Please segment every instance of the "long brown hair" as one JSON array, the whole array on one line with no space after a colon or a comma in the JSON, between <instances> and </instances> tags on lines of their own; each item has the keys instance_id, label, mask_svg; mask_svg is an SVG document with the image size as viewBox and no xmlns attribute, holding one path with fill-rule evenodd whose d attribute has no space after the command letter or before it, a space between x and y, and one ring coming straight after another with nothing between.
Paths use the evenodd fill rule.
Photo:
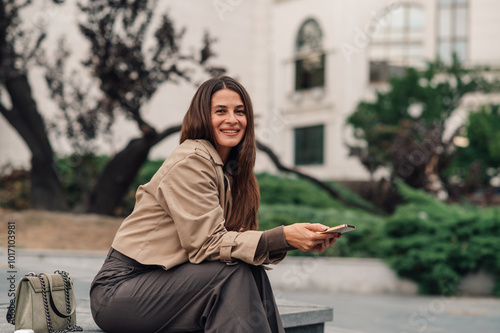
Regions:
<instances>
[{"instance_id":1,"label":"long brown hair","mask_svg":"<svg viewBox=\"0 0 500 333\"><path fill-rule=\"evenodd\" d=\"M205 81L197 90L193 98L183 121L180 143L188 139L204 139L210 141L215 148L215 136L211 122L211 105L212 97L218 90L229 89L239 94L243 104L247 119L247 124L244 137L238 145L232 148L225 166L226 171L233 176L232 193L233 203L225 224L226 230L240 231L257 229L257 212L259 207L260 195L258 184L253 169L255 164L256 150L253 109L250 97L246 90L239 82L228 76L222 76Z\"/></svg>"}]
</instances>

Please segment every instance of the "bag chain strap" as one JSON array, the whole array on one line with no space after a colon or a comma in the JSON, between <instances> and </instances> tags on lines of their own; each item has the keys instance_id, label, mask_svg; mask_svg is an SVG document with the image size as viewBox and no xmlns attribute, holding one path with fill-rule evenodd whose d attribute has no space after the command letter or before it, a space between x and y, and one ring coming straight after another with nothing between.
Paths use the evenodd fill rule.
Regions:
<instances>
[{"instance_id":1,"label":"bag chain strap","mask_svg":"<svg viewBox=\"0 0 500 333\"><path fill-rule=\"evenodd\" d=\"M34 273L30 273L27 275L31 276L38 277L41 283L42 289L42 296L44 307L46 317L47 327L50 333L64 333L78 331L83 331L82 327L75 325L71 326L71 316L67 316L67 326L64 330L60 331L55 331L52 326L52 323L50 315L48 302L46 292L47 294L47 289L44 280L42 276ZM62 276L64 283L65 300L66 304L66 310L68 314L71 312L71 306L69 296L69 287L68 272L58 270L53 273L57 273Z\"/></svg>"}]
</instances>

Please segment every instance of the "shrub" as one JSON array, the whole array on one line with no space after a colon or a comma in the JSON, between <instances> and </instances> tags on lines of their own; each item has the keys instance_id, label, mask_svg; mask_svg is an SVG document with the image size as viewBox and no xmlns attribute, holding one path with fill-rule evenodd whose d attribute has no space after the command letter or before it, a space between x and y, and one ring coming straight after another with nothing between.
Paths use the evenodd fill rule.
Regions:
<instances>
[{"instance_id":1,"label":"shrub","mask_svg":"<svg viewBox=\"0 0 500 333\"><path fill-rule=\"evenodd\" d=\"M87 153L82 155L76 154L61 157L56 160L56 164L58 169L66 199L70 208L74 208L86 200L97 181L99 176L104 168L110 157L105 155L96 155L92 153Z\"/></svg>"},{"instance_id":2,"label":"shrub","mask_svg":"<svg viewBox=\"0 0 500 333\"><path fill-rule=\"evenodd\" d=\"M6 173L3 169L0 173L0 206L6 208L17 210L25 209L29 208L29 201L30 179L29 171L23 170L10 170Z\"/></svg>"},{"instance_id":3,"label":"shrub","mask_svg":"<svg viewBox=\"0 0 500 333\"><path fill-rule=\"evenodd\" d=\"M367 257L376 257L379 251L377 244L380 243L383 224L383 220L379 217L355 210L343 208L329 208L327 209L296 205L270 205L264 204L260 206L259 215L259 226L260 230L267 230L282 225L288 225L299 222L321 223L330 226L334 226L340 224L350 224L355 225L357 229L344 235L334 246L329 248L322 254L314 254L310 252L304 253L298 250L290 253L294 255L319 256Z\"/></svg>"},{"instance_id":4,"label":"shrub","mask_svg":"<svg viewBox=\"0 0 500 333\"><path fill-rule=\"evenodd\" d=\"M261 204L275 204L298 205L321 208L340 208L342 205L325 191L317 186L305 180L286 176L271 175L267 173L263 173L257 175L261 196Z\"/></svg>"},{"instance_id":5,"label":"shrub","mask_svg":"<svg viewBox=\"0 0 500 333\"><path fill-rule=\"evenodd\" d=\"M388 218L385 227L385 234L381 246L381 254L400 275L415 280L419 285L419 292L427 294L438 294L443 293L447 290L456 290L461 279L466 274L481 269L485 269L498 277L500 273L500 243L497 239L500 235L500 214L498 208L490 208L482 209L468 206L448 205L421 191L413 189L399 180L397 187L407 203L398 207L394 214ZM500 284L498 282L495 291L499 295Z\"/></svg>"}]
</instances>

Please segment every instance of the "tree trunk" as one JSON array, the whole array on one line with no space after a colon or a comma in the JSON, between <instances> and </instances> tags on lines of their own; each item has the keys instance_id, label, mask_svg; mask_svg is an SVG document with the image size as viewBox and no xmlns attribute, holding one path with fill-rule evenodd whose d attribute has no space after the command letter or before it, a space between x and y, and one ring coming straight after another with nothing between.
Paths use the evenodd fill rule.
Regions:
<instances>
[{"instance_id":1,"label":"tree trunk","mask_svg":"<svg viewBox=\"0 0 500 333\"><path fill-rule=\"evenodd\" d=\"M67 210L67 205L63 193L62 188L54 162L54 156L52 148L47 135L43 119L37 110L36 104L33 98L30 86L26 75L11 71L6 75L4 83L12 103L12 110L8 110L2 105L0 105L0 111L7 120L16 130L26 143L30 150L32 155L31 162L31 175L30 206L35 209L56 210Z\"/></svg>"},{"instance_id":2,"label":"tree trunk","mask_svg":"<svg viewBox=\"0 0 500 333\"><path fill-rule=\"evenodd\" d=\"M140 138L132 139L124 149L113 157L113 158L106 166L99 179L90 196L88 211L100 214L113 215L117 206L120 204L123 198L136 176L140 168L146 160L152 145L150 139L144 138Z\"/></svg>"},{"instance_id":3,"label":"tree trunk","mask_svg":"<svg viewBox=\"0 0 500 333\"><path fill-rule=\"evenodd\" d=\"M150 149L156 144L168 136L181 130L181 126L177 125L169 128L152 138L147 136L140 138L132 139L124 149L113 157L113 159L107 164L90 196L88 211L101 214L114 215L116 208L121 202L129 189L142 165L146 162Z\"/></svg>"},{"instance_id":4,"label":"tree trunk","mask_svg":"<svg viewBox=\"0 0 500 333\"><path fill-rule=\"evenodd\" d=\"M7 27L8 26L7 19L5 11L5 6L4 1L0 1L0 67L3 63L4 59L5 47L6 43Z\"/></svg>"}]
</instances>

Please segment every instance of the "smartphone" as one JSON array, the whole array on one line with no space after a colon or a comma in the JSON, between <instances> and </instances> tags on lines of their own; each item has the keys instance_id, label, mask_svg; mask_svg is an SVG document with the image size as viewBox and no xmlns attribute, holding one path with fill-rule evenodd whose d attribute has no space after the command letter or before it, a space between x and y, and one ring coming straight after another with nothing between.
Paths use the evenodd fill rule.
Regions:
<instances>
[{"instance_id":1,"label":"smartphone","mask_svg":"<svg viewBox=\"0 0 500 333\"><path fill-rule=\"evenodd\" d=\"M352 225L344 224L343 224L336 226L332 227L325 231L320 233L343 233L351 231L356 229L356 227Z\"/></svg>"}]
</instances>

